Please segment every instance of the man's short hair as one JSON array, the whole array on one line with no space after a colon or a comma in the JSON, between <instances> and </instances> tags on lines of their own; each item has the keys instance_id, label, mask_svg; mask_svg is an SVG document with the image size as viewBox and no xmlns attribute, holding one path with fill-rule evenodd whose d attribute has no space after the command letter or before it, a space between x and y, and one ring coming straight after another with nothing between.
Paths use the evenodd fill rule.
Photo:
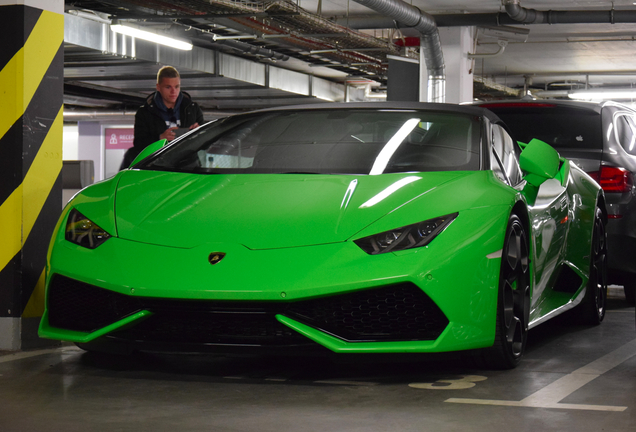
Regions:
<instances>
[{"instance_id":1,"label":"man's short hair","mask_svg":"<svg viewBox=\"0 0 636 432\"><path fill-rule=\"evenodd\" d=\"M157 84L160 84L162 78L180 78L180 74L179 73L174 67L170 66L164 66L158 71L157 76Z\"/></svg>"}]
</instances>

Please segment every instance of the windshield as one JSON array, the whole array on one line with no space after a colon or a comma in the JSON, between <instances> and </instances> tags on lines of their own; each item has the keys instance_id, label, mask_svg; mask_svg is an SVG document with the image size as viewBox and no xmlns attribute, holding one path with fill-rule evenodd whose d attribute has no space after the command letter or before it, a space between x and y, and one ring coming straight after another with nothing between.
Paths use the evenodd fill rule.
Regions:
<instances>
[{"instance_id":1,"label":"windshield","mask_svg":"<svg viewBox=\"0 0 636 432\"><path fill-rule=\"evenodd\" d=\"M305 173L328 174L368 174L373 175L387 173L456 170L479 170L480 118L461 113L365 109L315 110L278 111L232 116L205 126L187 137L175 143L140 165L141 169L217 174L226 173Z\"/></svg>"}]
</instances>

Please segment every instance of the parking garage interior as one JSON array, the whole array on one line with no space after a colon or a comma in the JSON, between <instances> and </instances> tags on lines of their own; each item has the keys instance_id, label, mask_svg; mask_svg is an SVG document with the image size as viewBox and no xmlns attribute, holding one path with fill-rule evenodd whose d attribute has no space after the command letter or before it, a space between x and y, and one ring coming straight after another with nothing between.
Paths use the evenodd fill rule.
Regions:
<instances>
[{"instance_id":1,"label":"parking garage interior","mask_svg":"<svg viewBox=\"0 0 636 432\"><path fill-rule=\"evenodd\" d=\"M200 105L207 121L263 108L336 102L412 101L455 104L508 99L573 99L614 100L632 107L636 80L635 6L633 1L428 0L331 0L259 1L215 0L0 0L0 74L7 107L0 129L0 431L204 430L225 431L480 431L509 427L519 430L629 431L636 425L636 312L620 285L609 285L606 319L598 327L572 322L567 314L530 329L525 356L517 369L487 370L462 353L399 355L335 355L329 352L290 355L139 352L126 356L85 351L73 344L38 337L37 330L44 308L44 283L48 243L63 206L80 189L115 175L132 140L135 112L154 89L157 71L168 64L181 72L182 86ZM112 26L120 23L189 42L192 49L184 51L116 33Z\"/></svg>"}]
</instances>

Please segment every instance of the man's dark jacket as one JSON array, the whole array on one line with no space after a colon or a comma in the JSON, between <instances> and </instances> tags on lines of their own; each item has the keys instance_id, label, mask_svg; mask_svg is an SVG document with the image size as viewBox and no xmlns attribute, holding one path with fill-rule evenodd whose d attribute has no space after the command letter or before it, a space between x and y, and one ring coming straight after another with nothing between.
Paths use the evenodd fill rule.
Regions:
<instances>
[{"instance_id":1,"label":"man's dark jacket","mask_svg":"<svg viewBox=\"0 0 636 432\"><path fill-rule=\"evenodd\" d=\"M146 147L150 144L159 140L159 136L168 128L155 102L154 97L157 92L154 92L146 98L145 104L140 107L135 115L134 134L134 147L129 149L125 154L121 168L127 168L137 155ZM189 127L197 122L200 126L204 123L204 119L202 111L198 104L192 100L189 94L182 91L183 97L179 108L180 116L180 127Z\"/></svg>"},{"instance_id":2,"label":"man's dark jacket","mask_svg":"<svg viewBox=\"0 0 636 432\"><path fill-rule=\"evenodd\" d=\"M139 152L150 144L159 140L159 136L167 129L165 122L154 100L156 91L147 97L145 104L140 107L135 115L134 136L134 146ZM182 91L183 98L179 109L180 117L181 127L189 127L195 123L204 124L203 112L196 102L192 101L190 95Z\"/></svg>"}]
</instances>

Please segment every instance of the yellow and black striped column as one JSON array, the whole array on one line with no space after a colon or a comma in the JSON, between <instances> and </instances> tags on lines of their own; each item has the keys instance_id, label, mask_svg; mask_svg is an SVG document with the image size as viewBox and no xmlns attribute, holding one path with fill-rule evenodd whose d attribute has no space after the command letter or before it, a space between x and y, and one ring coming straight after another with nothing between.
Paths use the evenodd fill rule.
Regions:
<instances>
[{"instance_id":1,"label":"yellow and black striped column","mask_svg":"<svg viewBox=\"0 0 636 432\"><path fill-rule=\"evenodd\" d=\"M62 196L61 182L63 113L63 74L64 4L62 0L21 0L0 0L0 99L0 349L14 350L38 345L37 325L42 314L44 302L43 283L48 245L56 222L61 212Z\"/></svg>"}]
</instances>

